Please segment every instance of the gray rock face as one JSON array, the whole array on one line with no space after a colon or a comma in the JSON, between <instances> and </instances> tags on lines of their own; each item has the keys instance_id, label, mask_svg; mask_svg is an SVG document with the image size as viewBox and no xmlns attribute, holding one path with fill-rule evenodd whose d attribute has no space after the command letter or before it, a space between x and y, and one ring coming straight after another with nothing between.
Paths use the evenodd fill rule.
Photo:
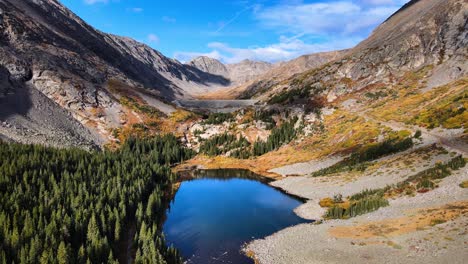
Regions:
<instances>
[{"instance_id":1,"label":"gray rock face","mask_svg":"<svg viewBox=\"0 0 468 264\"><path fill-rule=\"evenodd\" d=\"M130 88L146 89L156 96L170 100L178 98L191 98L191 94L209 91L213 88L230 84L225 78L208 73L165 57L160 53L145 45L128 38L103 33L91 27L56 0L0 0L0 85L0 97L15 93L16 87L20 87L27 81L31 81L30 89L36 89L55 103L69 111L73 117L83 123L97 122L101 133L108 127L116 124L112 121L119 117L104 117L97 120L89 112L94 109L115 109L118 113L120 105L111 84L116 81ZM5 108L13 106L4 103L0 105L0 110L8 112Z\"/></svg>"},{"instance_id":2,"label":"gray rock face","mask_svg":"<svg viewBox=\"0 0 468 264\"><path fill-rule=\"evenodd\" d=\"M244 60L235 64L228 64L227 67L230 73L230 78L234 81L236 85L239 85L257 78L261 75L272 69L275 66L266 62L261 62L248 60Z\"/></svg>"},{"instance_id":3,"label":"gray rock face","mask_svg":"<svg viewBox=\"0 0 468 264\"><path fill-rule=\"evenodd\" d=\"M342 58L328 64L324 67L307 72L290 79L289 84L300 83L308 86L319 82L326 84L326 94L330 101L342 94L361 89L375 83L392 84L405 72L417 70L425 66L434 65L433 76L429 76L429 85L442 85L466 75L468 71L468 66L466 60L468 53L467 47L468 41L468 3L463 0L413 0L375 29L371 36L352 49L346 52ZM262 96L272 90L284 88L275 83L262 90L258 96Z\"/></svg>"},{"instance_id":4,"label":"gray rock face","mask_svg":"<svg viewBox=\"0 0 468 264\"><path fill-rule=\"evenodd\" d=\"M230 80L230 86L237 86L252 80L256 78L262 74L270 70L274 67L272 64L265 62L261 62L248 60L244 60L238 63L225 65L219 61L215 59L204 56L196 57L187 64L200 70L214 75L221 76L229 80Z\"/></svg>"},{"instance_id":5,"label":"gray rock face","mask_svg":"<svg viewBox=\"0 0 468 264\"><path fill-rule=\"evenodd\" d=\"M205 56L201 56L195 58L188 63L188 65L190 65L199 69L202 71L216 75L222 76L226 78L230 78L230 74L229 71L225 65L219 61L215 59Z\"/></svg>"},{"instance_id":6,"label":"gray rock face","mask_svg":"<svg viewBox=\"0 0 468 264\"><path fill-rule=\"evenodd\" d=\"M14 84L15 93L8 93L0 97L0 139L7 140L11 140L28 144L38 144L49 145L59 147L67 146L82 147L88 149L93 149L97 147L95 142L99 143L99 137L93 134L70 115L70 113L45 96L35 88L33 84L27 82L26 84Z\"/></svg>"},{"instance_id":7,"label":"gray rock face","mask_svg":"<svg viewBox=\"0 0 468 264\"><path fill-rule=\"evenodd\" d=\"M335 82L340 78L349 78L357 83L347 89L359 89L373 83L379 82L390 83L393 76L398 76L407 71L412 71L428 65L434 65L435 70L446 68L446 76L452 76L452 78L446 79L446 83L466 74L468 70L466 66L468 28L466 22L468 18L468 2L461 0L427 0L423 1L412 1L376 29L371 36L349 52L347 57L318 73L315 78L326 74L331 82ZM449 73L454 69L460 73L455 75Z\"/></svg>"},{"instance_id":8,"label":"gray rock face","mask_svg":"<svg viewBox=\"0 0 468 264\"><path fill-rule=\"evenodd\" d=\"M275 65L275 67L256 78L249 83L245 83L245 88L240 97L243 98L249 98L256 95L257 93L261 93L296 74L304 72L308 70L320 67L323 65L335 60L340 59L349 50L338 51L324 52L304 55L292 60Z\"/></svg>"}]
</instances>

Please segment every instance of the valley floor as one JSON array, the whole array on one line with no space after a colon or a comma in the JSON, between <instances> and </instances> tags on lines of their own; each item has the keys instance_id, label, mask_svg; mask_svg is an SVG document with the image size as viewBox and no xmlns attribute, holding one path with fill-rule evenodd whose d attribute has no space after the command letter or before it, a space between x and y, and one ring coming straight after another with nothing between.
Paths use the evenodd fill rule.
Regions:
<instances>
[{"instance_id":1,"label":"valley floor","mask_svg":"<svg viewBox=\"0 0 468 264\"><path fill-rule=\"evenodd\" d=\"M428 91L421 91L415 74L416 84L410 78L399 86L385 91L385 96L378 98L372 93L363 90L341 98L322 110L320 121L324 128L303 136L280 148L260 156L247 159L236 159L225 155L213 156L201 155L180 165L177 169L190 169L196 167L207 169L231 168L246 169L276 180L270 184L291 194L304 198L308 201L294 210L297 215L317 222L290 227L263 239L252 241L243 250L260 264L365 263L465 263L468 256L468 166L452 171L449 176L426 178L422 177L415 181L415 176L453 160L457 156L468 157L466 97L466 79ZM372 212L351 218L337 220L323 219L329 208L320 206L322 201L340 195L348 200L343 202L348 209L352 202L348 197L367 190L386 188L392 185L390 193L385 192L382 197L390 204ZM314 178L314 173L332 166L351 155L371 146L375 146L392 138L411 138L414 144L411 148L404 151L399 150L375 160L360 161L361 169L356 167ZM237 126L232 123L226 123L217 130L235 131L229 128ZM420 186L423 178L433 185L428 189ZM412 180L407 189L402 183ZM317 124L311 123L305 127L315 128ZM305 115L304 120L315 120Z\"/></svg>"}]
</instances>

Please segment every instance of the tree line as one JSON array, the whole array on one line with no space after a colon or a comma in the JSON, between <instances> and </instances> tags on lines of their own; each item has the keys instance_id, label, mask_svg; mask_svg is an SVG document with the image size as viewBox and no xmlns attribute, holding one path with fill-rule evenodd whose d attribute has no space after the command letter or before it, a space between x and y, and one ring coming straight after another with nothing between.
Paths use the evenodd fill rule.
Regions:
<instances>
[{"instance_id":1,"label":"tree line","mask_svg":"<svg viewBox=\"0 0 468 264\"><path fill-rule=\"evenodd\" d=\"M387 198L405 194L406 195L413 195L416 190L419 193L427 192L437 187L437 184L433 181L442 179L450 176L452 172L464 167L466 165L466 161L462 155L458 155L444 164L438 163L433 167L417 173L409 177L405 180L395 185L389 185L383 188L373 189L367 189L348 197L349 204L347 204L340 201L332 203L329 207L324 217L328 219L340 219L353 217L375 211L382 207L388 206L389 203Z\"/></svg>"},{"instance_id":2,"label":"tree line","mask_svg":"<svg viewBox=\"0 0 468 264\"><path fill-rule=\"evenodd\" d=\"M408 149L412 147L414 143L411 137L402 138L391 138L387 139L382 142L374 143L369 144L354 152L348 157L341 161L329 167L320 170L313 173L312 176L317 177L336 173L356 170L357 171L364 171L370 164L369 162L391 154L400 152Z\"/></svg>"},{"instance_id":3,"label":"tree line","mask_svg":"<svg viewBox=\"0 0 468 264\"><path fill-rule=\"evenodd\" d=\"M258 140L252 144L249 143L246 138L242 136L238 137L234 135L226 133L214 136L211 138L204 141L200 147L199 152L212 156L224 154L230 152L230 156L235 158L246 159L255 156L260 156L269 152L273 151L290 142L296 137L298 132L295 127L299 117L295 117L290 120L285 122L278 127L274 128L266 141Z\"/></svg>"},{"instance_id":4,"label":"tree line","mask_svg":"<svg viewBox=\"0 0 468 264\"><path fill-rule=\"evenodd\" d=\"M204 119L202 123L205 124L217 125L221 124L225 122L229 122L234 120L234 117L232 113L210 113L207 118Z\"/></svg>"},{"instance_id":5,"label":"tree line","mask_svg":"<svg viewBox=\"0 0 468 264\"><path fill-rule=\"evenodd\" d=\"M226 133L216 135L206 140L200 145L199 152L204 153L211 156L215 156L225 154L230 151L235 149L242 148L246 148L250 146L250 143L245 137L241 136L238 137L234 135Z\"/></svg>"},{"instance_id":6,"label":"tree line","mask_svg":"<svg viewBox=\"0 0 468 264\"><path fill-rule=\"evenodd\" d=\"M136 233L133 240L132 252L136 252L135 263L181 263L182 261L177 250L167 247L160 229L166 205L170 196L168 192L176 178L169 165L188 159L193 155L192 151L182 147L174 136L167 135L148 139L138 139L130 138L118 151L99 151L89 152L75 148L67 149L59 149L35 145L27 145L0 142L0 263L116 263L120 260L124 261L122 253L127 251L126 237L131 226L136 227Z\"/></svg>"}]
</instances>

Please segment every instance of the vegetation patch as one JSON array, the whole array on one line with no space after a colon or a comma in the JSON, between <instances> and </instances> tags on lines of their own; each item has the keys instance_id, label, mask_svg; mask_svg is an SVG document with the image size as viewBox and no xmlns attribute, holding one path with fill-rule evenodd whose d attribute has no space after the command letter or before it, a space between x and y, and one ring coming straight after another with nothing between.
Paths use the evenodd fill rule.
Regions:
<instances>
[{"instance_id":1,"label":"vegetation patch","mask_svg":"<svg viewBox=\"0 0 468 264\"><path fill-rule=\"evenodd\" d=\"M468 181L463 181L462 184L461 182L459 186L462 188L468 188Z\"/></svg>"},{"instance_id":2,"label":"vegetation patch","mask_svg":"<svg viewBox=\"0 0 468 264\"><path fill-rule=\"evenodd\" d=\"M324 198L319 201L319 205L324 208L328 208L334 206L335 204L333 199L329 197L325 197L327 198Z\"/></svg>"},{"instance_id":3,"label":"vegetation patch","mask_svg":"<svg viewBox=\"0 0 468 264\"><path fill-rule=\"evenodd\" d=\"M266 141L256 141L253 145L252 156L260 156L271 151L275 150L284 145L292 141L296 136L298 132L294 127L299 118L295 117L289 121L284 123L279 127L273 129L270 135Z\"/></svg>"},{"instance_id":4,"label":"vegetation patch","mask_svg":"<svg viewBox=\"0 0 468 264\"><path fill-rule=\"evenodd\" d=\"M296 136L298 132L294 127L299 118L295 117L289 121L285 122L278 127L273 129L266 141L259 140L250 145L248 140L242 136L237 136L225 133L224 134L215 136L203 142L200 148L200 152L212 156L224 154L230 152L230 156L239 159L247 159L256 156L260 156L277 149L293 140Z\"/></svg>"},{"instance_id":5,"label":"vegetation patch","mask_svg":"<svg viewBox=\"0 0 468 264\"><path fill-rule=\"evenodd\" d=\"M254 112L253 118L254 120L259 121L259 120L267 124L267 129L269 130L275 127L276 125L276 123L274 119L273 118L274 115L280 114L279 110L273 109L269 110L261 111L263 110L257 111Z\"/></svg>"},{"instance_id":6,"label":"vegetation patch","mask_svg":"<svg viewBox=\"0 0 468 264\"><path fill-rule=\"evenodd\" d=\"M203 120L202 124L218 125L221 124L225 122L230 122L234 120L234 117L232 113L210 113L207 118Z\"/></svg>"},{"instance_id":7,"label":"vegetation patch","mask_svg":"<svg viewBox=\"0 0 468 264\"><path fill-rule=\"evenodd\" d=\"M468 124L468 92L466 89L459 94L453 95L443 99L436 104L422 111L410 121L413 123L430 128L430 129L441 126L448 129L455 128L460 128L467 124Z\"/></svg>"},{"instance_id":8,"label":"vegetation patch","mask_svg":"<svg viewBox=\"0 0 468 264\"><path fill-rule=\"evenodd\" d=\"M312 176L317 177L331 174L336 173L356 170L359 171L363 171L370 165L369 161L375 160L384 156L406 150L413 146L413 142L411 136L403 139L397 138L391 138L379 143L372 143L365 146L361 148L357 151L353 153L350 157L344 159L336 164L313 173Z\"/></svg>"},{"instance_id":9,"label":"vegetation patch","mask_svg":"<svg viewBox=\"0 0 468 264\"><path fill-rule=\"evenodd\" d=\"M387 120L393 120L410 124L414 124L429 128L442 127L450 129L464 127L468 122L468 114L466 110L468 107L468 93L466 90L468 83L468 78L462 78L445 86L437 87L425 92L420 89L424 87L419 82L421 76L424 76L429 69L424 69L415 73L407 73L400 83L390 90L394 96L386 97L373 104L370 114L378 119Z\"/></svg>"},{"instance_id":10,"label":"vegetation patch","mask_svg":"<svg viewBox=\"0 0 468 264\"><path fill-rule=\"evenodd\" d=\"M383 91L376 91L378 92L373 93L375 92L367 92L363 95L366 97L373 100L377 100L384 97L388 96L387 92Z\"/></svg>"},{"instance_id":11,"label":"vegetation patch","mask_svg":"<svg viewBox=\"0 0 468 264\"><path fill-rule=\"evenodd\" d=\"M411 216L407 216L399 218L391 219L354 226L338 226L329 229L329 234L336 238L366 239L380 237L392 237L418 231L431 226L456 219L456 218L468 215L468 202L464 201L449 204L436 208L431 208L420 210L415 214Z\"/></svg>"},{"instance_id":12,"label":"vegetation patch","mask_svg":"<svg viewBox=\"0 0 468 264\"><path fill-rule=\"evenodd\" d=\"M177 123L184 122L196 117L196 115L192 112L180 109L178 109L170 115L170 120Z\"/></svg>"},{"instance_id":13,"label":"vegetation patch","mask_svg":"<svg viewBox=\"0 0 468 264\"><path fill-rule=\"evenodd\" d=\"M452 170L457 170L467 165L465 160L461 155L454 158L445 164L436 164L436 166L420 172L410 177L406 180L396 185L388 186L384 188L374 189L367 189L361 192L348 197L349 206L344 207L336 203L331 199L329 200L326 198L320 201L322 207L329 207L324 217L328 219L344 219L360 215L374 211L389 204L387 198L403 194L411 194L415 191L422 193L429 191L437 187L434 181L444 178L450 175Z\"/></svg>"},{"instance_id":14,"label":"vegetation patch","mask_svg":"<svg viewBox=\"0 0 468 264\"><path fill-rule=\"evenodd\" d=\"M167 246L159 229L162 223L166 206L170 199L170 190L176 178L169 166L192 157L193 151L182 147L173 135L147 139L130 139L117 151L97 151L89 152L78 149L58 149L41 146L0 143L0 235L1 239L0 258L1 263L55 263L58 259L64 263L117 263L122 254L122 249L127 250L125 235L132 225L137 227L131 251L136 253L135 263L183 263L179 253L173 248Z\"/></svg>"},{"instance_id":15,"label":"vegetation patch","mask_svg":"<svg viewBox=\"0 0 468 264\"><path fill-rule=\"evenodd\" d=\"M199 152L206 154L210 156L215 156L225 154L231 150L240 149L244 150L249 149L250 143L245 137L232 135L233 134L224 133L222 134L214 136L209 139L205 140L200 147Z\"/></svg>"},{"instance_id":16,"label":"vegetation patch","mask_svg":"<svg viewBox=\"0 0 468 264\"><path fill-rule=\"evenodd\" d=\"M284 104L291 103L296 100L302 98L306 98L310 97L311 87L308 87L304 88L295 88L284 91L281 92L273 96L268 102L270 104Z\"/></svg>"},{"instance_id":17,"label":"vegetation patch","mask_svg":"<svg viewBox=\"0 0 468 264\"><path fill-rule=\"evenodd\" d=\"M411 194L415 190L418 192L423 193L431 190L437 187L436 181L437 181L451 175L452 170L457 170L464 167L466 165L466 161L461 154L453 158L445 164L438 163L433 167L422 171L410 177L387 191L387 196L392 196L404 194Z\"/></svg>"},{"instance_id":18,"label":"vegetation patch","mask_svg":"<svg viewBox=\"0 0 468 264\"><path fill-rule=\"evenodd\" d=\"M384 207L389 205L388 201L384 198L379 196L369 196L356 200L349 200L349 206L345 207L339 205L335 205L329 208L326 213L324 217L327 219L345 219L349 218L368 213L369 212L375 211L381 207Z\"/></svg>"}]
</instances>

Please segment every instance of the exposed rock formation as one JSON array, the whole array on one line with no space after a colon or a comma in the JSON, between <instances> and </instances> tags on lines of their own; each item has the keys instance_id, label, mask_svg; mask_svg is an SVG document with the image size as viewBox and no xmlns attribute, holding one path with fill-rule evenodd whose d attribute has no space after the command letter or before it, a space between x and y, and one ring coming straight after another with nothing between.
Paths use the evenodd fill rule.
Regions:
<instances>
[{"instance_id":1,"label":"exposed rock formation","mask_svg":"<svg viewBox=\"0 0 468 264\"><path fill-rule=\"evenodd\" d=\"M248 60L244 60L240 62L233 64L226 64L227 68L230 73L230 79L234 81L234 85L239 85L254 79L273 68L274 67L272 64L265 62L261 62Z\"/></svg>"},{"instance_id":2,"label":"exposed rock formation","mask_svg":"<svg viewBox=\"0 0 468 264\"><path fill-rule=\"evenodd\" d=\"M100 134L109 127L118 125L120 106L110 84L117 82L125 85L131 89L146 89L156 96L170 100L189 97L195 93L208 91L214 87L230 84L225 78L207 73L165 57L160 53L145 45L128 38L103 33L91 27L56 0L0 0L0 86L0 95L5 96L10 93L15 93L16 87L24 86L24 82L31 81L28 87L37 90L59 105L72 113L73 117ZM97 117L92 113L104 108L108 112ZM0 108L6 108L7 104L1 104ZM19 85L7 85L15 82Z\"/></svg>"},{"instance_id":3,"label":"exposed rock formation","mask_svg":"<svg viewBox=\"0 0 468 264\"><path fill-rule=\"evenodd\" d=\"M303 87L311 85L320 86L330 102L340 95L376 84L391 85L406 72L416 70L426 66L433 66L434 68L426 80L429 88L447 83L467 74L468 70L468 52L466 48L468 43L468 2L461 0L413 0L406 5L373 31L370 37L346 53L341 59L320 68L304 73L292 78L288 81L289 85L281 85L277 82L263 84L257 97L265 98L284 89Z\"/></svg>"},{"instance_id":4,"label":"exposed rock formation","mask_svg":"<svg viewBox=\"0 0 468 264\"><path fill-rule=\"evenodd\" d=\"M215 75L221 76L231 81L230 86L236 86L252 80L256 78L262 74L272 69L275 65L265 62L254 61L248 60L244 60L238 63L230 64L223 64L218 60L204 56L200 56L195 58L187 64L197 68L202 71Z\"/></svg>"},{"instance_id":5,"label":"exposed rock formation","mask_svg":"<svg viewBox=\"0 0 468 264\"><path fill-rule=\"evenodd\" d=\"M187 64L202 70L201 71L228 78L230 77L230 75L229 71L225 65L218 60L205 56L202 56L194 58Z\"/></svg>"},{"instance_id":6,"label":"exposed rock formation","mask_svg":"<svg viewBox=\"0 0 468 264\"><path fill-rule=\"evenodd\" d=\"M237 92L243 94L239 97L245 98L249 98L263 91L271 85L278 83L287 79L296 74L304 72L308 70L316 68L333 61L341 58L348 50L343 50L339 51L324 52L305 55L287 62L281 63L269 71L268 71L257 78L236 88Z\"/></svg>"},{"instance_id":7,"label":"exposed rock formation","mask_svg":"<svg viewBox=\"0 0 468 264\"><path fill-rule=\"evenodd\" d=\"M271 64L246 60L236 64L223 65L220 61L205 57L199 57L193 60L190 64L202 70L215 74L225 72L224 76L233 81L230 87L218 90L203 96L205 98L211 98L230 99L239 97L243 99L249 98L271 86L279 82L286 80L294 75L323 65L339 58L345 54L346 50L338 51L324 52L305 55L290 61Z\"/></svg>"}]
</instances>

